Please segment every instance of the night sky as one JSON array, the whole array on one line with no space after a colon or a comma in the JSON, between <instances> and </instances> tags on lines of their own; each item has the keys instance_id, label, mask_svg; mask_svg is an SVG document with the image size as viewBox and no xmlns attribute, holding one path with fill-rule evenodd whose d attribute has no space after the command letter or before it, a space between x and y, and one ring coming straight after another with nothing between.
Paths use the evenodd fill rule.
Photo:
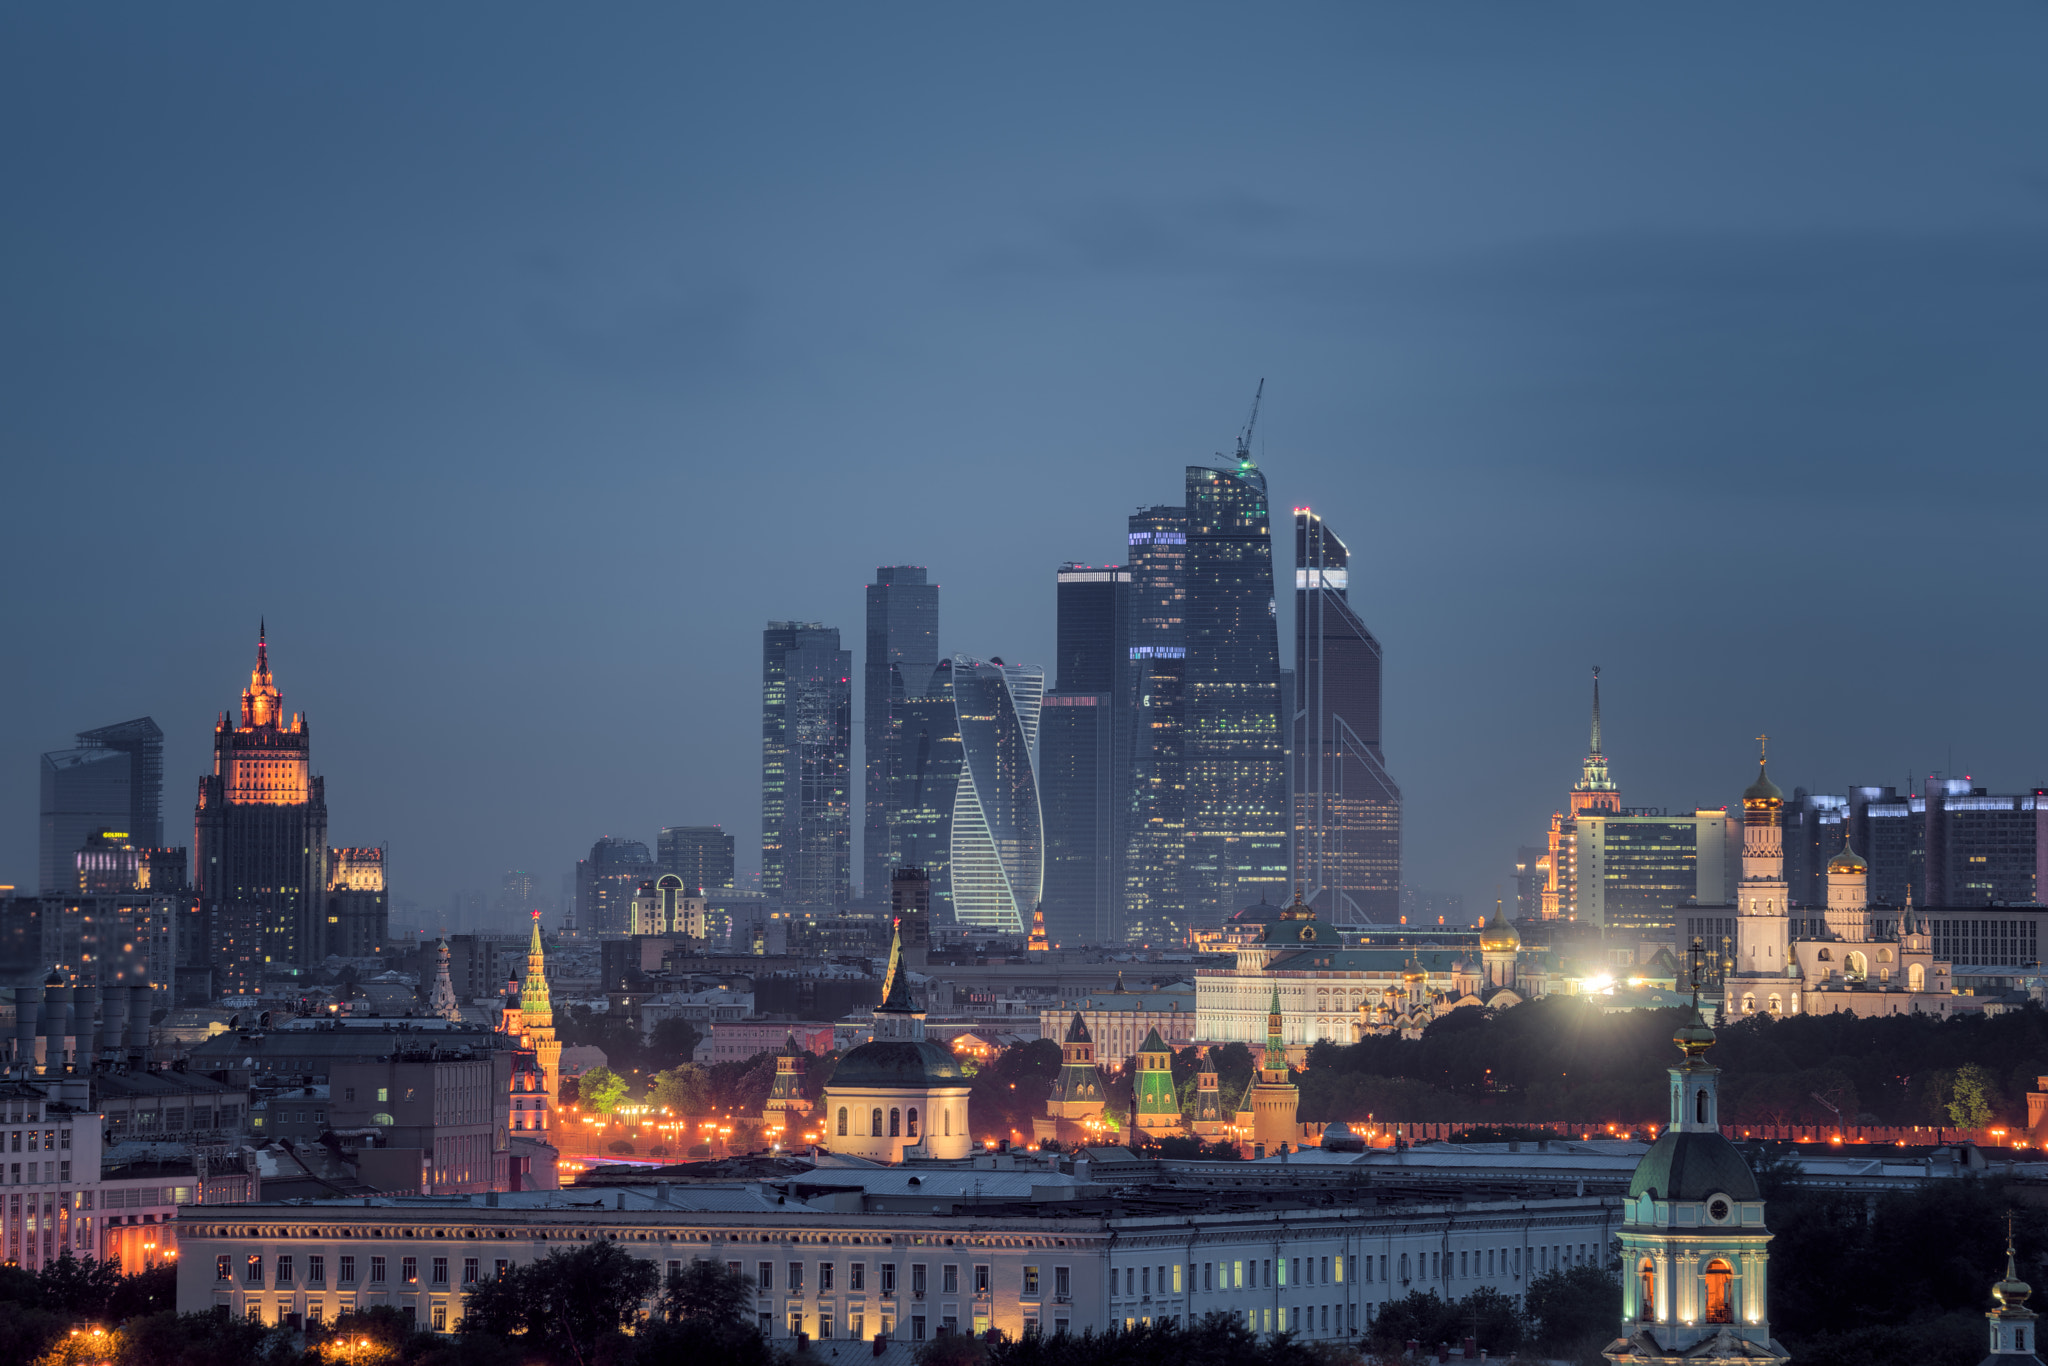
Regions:
<instances>
[{"instance_id":1,"label":"night sky","mask_svg":"<svg viewBox=\"0 0 2048 1366\"><path fill-rule=\"evenodd\" d=\"M82 729L149 713L167 730L166 835L184 844L213 720L245 683L261 615L288 707L309 711L336 844L390 843L395 897L429 907L523 865L551 892L595 836L722 821L758 867L759 628L770 617L825 621L859 654L863 586L877 563L926 563L942 586L942 648L1050 663L1056 565L1117 559L1133 506L1181 499L1182 468L1227 449L1265 377L1256 448L1279 510L1313 504L1353 549L1352 600L1388 649L1386 760L1407 795L1406 881L1488 907L1578 771L1591 664L1605 666L1608 755L1629 806L1734 803L1767 730L1777 780L1827 790L1951 769L2000 790L2047 781L2041 536L2048 423L2048 8L1861 4L1738 7L1420 6L9 6L0 12L0 440L7 539L0 744L0 882L34 884L36 757Z\"/></svg>"}]
</instances>

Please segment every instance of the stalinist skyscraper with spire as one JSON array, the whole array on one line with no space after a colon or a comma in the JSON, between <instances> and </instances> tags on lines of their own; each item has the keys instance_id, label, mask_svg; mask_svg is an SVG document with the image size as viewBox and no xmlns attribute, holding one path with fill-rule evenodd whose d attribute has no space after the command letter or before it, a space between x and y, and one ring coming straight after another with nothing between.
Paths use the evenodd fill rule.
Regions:
<instances>
[{"instance_id":1,"label":"stalinist skyscraper with spire","mask_svg":"<svg viewBox=\"0 0 2048 1366\"><path fill-rule=\"evenodd\" d=\"M258 991L268 966L304 967L319 963L326 953L320 913L327 884L327 817L323 779L310 773L310 728L305 716L287 714L267 656L267 633L260 625L255 664L235 718L223 713L216 722L213 772L201 778L195 814L194 879L207 929L209 958L215 969L217 990Z\"/></svg>"},{"instance_id":2,"label":"stalinist skyscraper with spire","mask_svg":"<svg viewBox=\"0 0 2048 1366\"><path fill-rule=\"evenodd\" d=\"M1734 874L1726 811L1720 808L1624 809L1604 752L1599 667L1593 668L1590 742L1578 782L1569 791L1566 809L1552 815L1542 870L1546 875L1541 898L1542 918L1574 920L1611 931L1660 933L1674 928L1682 908L1720 904L1728 900Z\"/></svg>"},{"instance_id":3,"label":"stalinist skyscraper with spire","mask_svg":"<svg viewBox=\"0 0 2048 1366\"><path fill-rule=\"evenodd\" d=\"M1618 787L1610 780L1603 747L1599 681L1600 667L1593 667L1590 749L1583 762L1581 779L1568 794L1568 813L1554 813L1549 831L1547 860L1548 882L1542 898L1543 919L1570 918L1576 899L1577 870L1576 823L1585 812L1620 813L1621 807Z\"/></svg>"}]
</instances>

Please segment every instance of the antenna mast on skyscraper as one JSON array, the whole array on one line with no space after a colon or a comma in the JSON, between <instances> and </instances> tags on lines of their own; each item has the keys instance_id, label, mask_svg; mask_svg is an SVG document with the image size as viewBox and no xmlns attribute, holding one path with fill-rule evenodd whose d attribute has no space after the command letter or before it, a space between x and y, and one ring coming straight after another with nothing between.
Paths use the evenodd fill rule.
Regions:
<instances>
[{"instance_id":1,"label":"antenna mast on skyscraper","mask_svg":"<svg viewBox=\"0 0 2048 1366\"><path fill-rule=\"evenodd\" d=\"M1248 420L1239 437L1237 444L1237 458L1240 463L1250 463L1250 442L1256 423L1262 398L1264 381L1262 377L1258 383L1254 401Z\"/></svg>"}]
</instances>

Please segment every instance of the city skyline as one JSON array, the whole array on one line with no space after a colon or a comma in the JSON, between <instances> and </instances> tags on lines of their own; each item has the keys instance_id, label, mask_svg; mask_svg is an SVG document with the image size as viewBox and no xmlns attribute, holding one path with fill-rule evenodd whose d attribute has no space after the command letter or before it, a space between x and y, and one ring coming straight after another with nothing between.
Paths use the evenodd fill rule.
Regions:
<instances>
[{"instance_id":1,"label":"city skyline","mask_svg":"<svg viewBox=\"0 0 2048 1366\"><path fill-rule=\"evenodd\" d=\"M48 579L0 607L16 657L0 734L0 882L37 881L35 764L82 730L147 715L163 728L168 844L256 620L267 615L359 846L388 846L394 895L428 908L524 867L550 890L602 834L652 843L664 825L722 823L749 869L757 843L757 636L764 620L823 620L853 644L876 566L921 563L946 590L945 651L1052 664L1056 566L1123 562L1129 512L1169 500L1179 471L1228 449L1258 376L1270 377L1254 451L1278 508L1312 505L1376 571L1351 581L1351 604L1387 649L1384 750L1403 791L1403 877L1487 908L1577 769L1587 665L1607 666L1609 751L1632 803L1732 805L1731 761L1765 730L1788 786L1914 785L1935 770L2009 793L2048 778L2048 727L2015 683L2044 664L2026 556L2043 481L2034 449L2044 200L2029 173L2043 94L2026 65L2043 17L1987 11L1941 25L1888 7L1729 17L1709 31L1670 13L1599 25L1509 17L1482 35L1446 15L1290 14L1251 33L1196 11L1156 61L1111 61L1148 38L1135 16L1109 16L1100 50L962 15L939 27L840 15L795 35L743 16L652 18L648 41L617 45L511 18L489 70L463 63L474 34L453 15L332 34L315 15L251 26L137 15L135 44L111 52L90 15L13 13L13 50L45 52L0 97L50 135L21 150L9 259L32 262L0 323L11 364L9 470L21 559ZM292 516L243 520L231 533L241 574L220 574L219 500L254 490ZM132 555L84 553L87 517L149 529ZM1843 617L1909 651L1818 649L1823 623ZM679 89L667 54L709 42L737 59ZM1215 102L1189 74L1228 65L1249 99ZM1599 611L1561 611L1583 576L1601 583ZM1900 62L1929 97L1899 99Z\"/></svg>"}]
</instances>

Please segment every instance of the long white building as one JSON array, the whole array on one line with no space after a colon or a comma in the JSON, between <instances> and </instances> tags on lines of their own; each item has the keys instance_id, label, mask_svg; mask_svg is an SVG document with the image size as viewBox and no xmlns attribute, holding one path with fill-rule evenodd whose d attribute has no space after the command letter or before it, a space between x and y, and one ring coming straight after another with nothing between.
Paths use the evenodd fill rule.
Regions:
<instances>
[{"instance_id":1,"label":"long white building","mask_svg":"<svg viewBox=\"0 0 2048 1366\"><path fill-rule=\"evenodd\" d=\"M1602 1260L1621 1217L1616 1195L1548 1197L1547 1186L1474 1193L1467 1203L1404 1198L1398 1189L1355 1179L1340 1167L1201 1164L1168 1183L1118 1187L1020 1159L986 1157L947 1166L826 1166L766 1181L601 1187L484 1196L347 1200L192 1209L180 1223L179 1310L218 1309L270 1323L302 1323L370 1305L390 1304L436 1332L459 1326L465 1287L564 1247L603 1237L672 1271L693 1259L717 1260L754 1279L759 1322L776 1338L924 1340L942 1331L1062 1332L1229 1312L1261 1334L1290 1330L1315 1338L1355 1337L1387 1301L1427 1287L1455 1296L1489 1284L1512 1296L1549 1268Z\"/></svg>"}]
</instances>

